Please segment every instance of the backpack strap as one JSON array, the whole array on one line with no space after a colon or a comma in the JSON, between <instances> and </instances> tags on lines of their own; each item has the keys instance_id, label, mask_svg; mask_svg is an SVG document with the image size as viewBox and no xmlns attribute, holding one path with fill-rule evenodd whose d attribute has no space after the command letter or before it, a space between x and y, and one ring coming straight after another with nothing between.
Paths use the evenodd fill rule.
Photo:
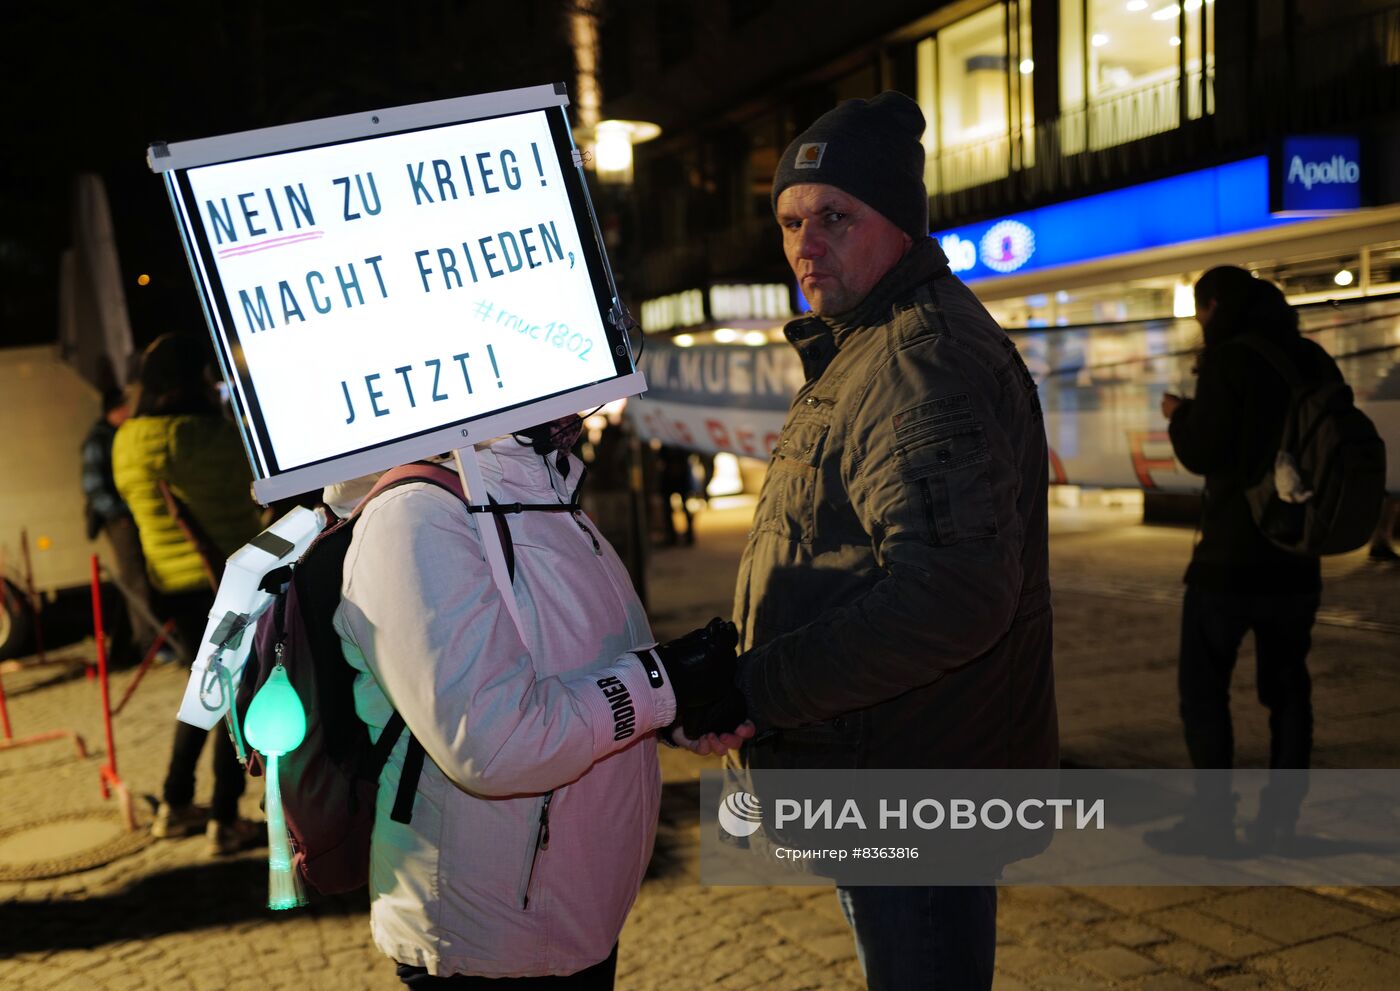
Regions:
<instances>
[{"instance_id":1,"label":"backpack strap","mask_svg":"<svg viewBox=\"0 0 1400 991\"><path fill-rule=\"evenodd\" d=\"M425 750L417 738L410 733L406 755L399 786L391 813L391 820L406 824L411 821L413 806L425 758Z\"/></svg>"},{"instance_id":2,"label":"backpack strap","mask_svg":"<svg viewBox=\"0 0 1400 991\"><path fill-rule=\"evenodd\" d=\"M494 517L504 550L510 579L513 583L515 571L513 541L505 515L530 510L568 511L570 506L538 506L515 503L502 506L488 494L489 505L475 505L467 502L460 480L455 471L429 462L416 462L394 468L386 472L356 507L352 515L358 515L369 501L388 489L414 482L421 482L434 485L451 493L463 502L469 514L488 513Z\"/></svg>"},{"instance_id":3,"label":"backpack strap","mask_svg":"<svg viewBox=\"0 0 1400 991\"><path fill-rule=\"evenodd\" d=\"M1236 338L1239 342L1265 358L1285 382L1294 390L1300 389L1306 384L1296 364L1288 354L1275 342L1256 334L1243 334Z\"/></svg>"},{"instance_id":4,"label":"backpack strap","mask_svg":"<svg viewBox=\"0 0 1400 991\"><path fill-rule=\"evenodd\" d=\"M468 504L457 473L427 461L395 467L384 474L354 510L351 518L356 518L370 500L388 489L415 482L427 483L448 491L464 503L469 512L489 512L493 516L503 546L510 582L514 580L515 562L512 536L504 514L513 511L511 507L498 508L495 498L488 496L490 506L475 506ZM408 732L407 750L391 815L393 821L405 824L411 822L413 806L426 755L421 742L409 731L401 714L395 709L371 751L370 766L365 769L377 779L393 748L404 733ZM510 589L502 589L503 594L508 594ZM524 507L512 508L517 512Z\"/></svg>"},{"instance_id":5,"label":"backpack strap","mask_svg":"<svg viewBox=\"0 0 1400 991\"><path fill-rule=\"evenodd\" d=\"M1293 451L1311 438L1311 431L1303 438L1298 437L1298 424L1291 413L1292 405L1310 384L1301 373L1295 361L1276 342L1255 334L1244 334L1235 339L1266 359L1291 390L1290 413L1285 419L1284 432L1279 443L1283 450ZM1316 429L1320 421L1313 424L1312 430Z\"/></svg>"},{"instance_id":6,"label":"backpack strap","mask_svg":"<svg viewBox=\"0 0 1400 991\"><path fill-rule=\"evenodd\" d=\"M408 750L391 814L391 820L406 824L411 822L413 804L425 757L425 750L415 736L409 733ZM365 776L376 781L394 747L407 728L403 716L394 710L379 737L371 748L369 761L364 768Z\"/></svg>"}]
</instances>

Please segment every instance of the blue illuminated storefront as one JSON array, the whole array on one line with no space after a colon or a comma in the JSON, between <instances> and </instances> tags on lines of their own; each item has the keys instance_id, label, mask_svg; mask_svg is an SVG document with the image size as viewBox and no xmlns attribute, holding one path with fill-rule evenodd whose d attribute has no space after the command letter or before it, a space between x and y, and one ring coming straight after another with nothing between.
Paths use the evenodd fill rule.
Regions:
<instances>
[{"instance_id":1,"label":"blue illuminated storefront","mask_svg":"<svg viewBox=\"0 0 1400 991\"><path fill-rule=\"evenodd\" d=\"M1276 216L1270 212L1270 159L1264 155L1252 158L935 233L955 272L968 281L1051 268L1182 243L1297 223L1297 218Z\"/></svg>"}]
</instances>

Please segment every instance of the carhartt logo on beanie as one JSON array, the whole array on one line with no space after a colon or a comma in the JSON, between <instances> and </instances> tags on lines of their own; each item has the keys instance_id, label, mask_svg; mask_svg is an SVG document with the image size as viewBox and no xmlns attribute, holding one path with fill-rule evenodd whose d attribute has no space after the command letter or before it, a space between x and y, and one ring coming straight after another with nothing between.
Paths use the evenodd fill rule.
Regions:
<instances>
[{"instance_id":1,"label":"carhartt logo on beanie","mask_svg":"<svg viewBox=\"0 0 1400 991\"><path fill-rule=\"evenodd\" d=\"M850 99L820 117L788 146L775 173L772 194L774 210L784 188L801 183L817 183L835 186L872 207L913 238L928 235L928 200L924 180L924 150L920 140L925 127L924 116L915 102L899 92L887 91L870 100Z\"/></svg>"}]
</instances>

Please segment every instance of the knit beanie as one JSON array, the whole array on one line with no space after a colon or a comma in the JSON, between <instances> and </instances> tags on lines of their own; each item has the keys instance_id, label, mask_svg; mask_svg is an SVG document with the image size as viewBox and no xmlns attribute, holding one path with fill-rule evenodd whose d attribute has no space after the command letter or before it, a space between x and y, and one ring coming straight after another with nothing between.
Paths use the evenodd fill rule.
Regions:
<instances>
[{"instance_id":1,"label":"knit beanie","mask_svg":"<svg viewBox=\"0 0 1400 991\"><path fill-rule=\"evenodd\" d=\"M928 197L924 182L924 149L920 141L926 122L916 102L899 92L887 91L870 100L849 99L822 115L787 147L775 172L771 198L775 213L779 196L789 186L805 183L829 184L866 203L915 240L928 235Z\"/></svg>"}]
</instances>

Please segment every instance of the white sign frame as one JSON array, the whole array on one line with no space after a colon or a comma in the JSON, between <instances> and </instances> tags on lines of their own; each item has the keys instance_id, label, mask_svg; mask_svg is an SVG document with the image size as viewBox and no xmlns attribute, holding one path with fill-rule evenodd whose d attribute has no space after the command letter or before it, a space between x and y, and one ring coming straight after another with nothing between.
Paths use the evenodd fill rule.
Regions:
<instances>
[{"instance_id":1,"label":"white sign frame","mask_svg":"<svg viewBox=\"0 0 1400 991\"><path fill-rule=\"evenodd\" d=\"M348 115L172 144L154 143L147 152L150 168L163 177L254 476L254 495L263 504L446 451L468 447L554 418L646 391L645 378L637 370L622 308L565 110L569 102L564 84L558 83ZM583 263L596 303L612 368L598 368L603 378L393 438L285 468L279 464L243 354L243 339L230 313L187 170L280 154L368 140L543 110L554 146L539 151L553 156L562 176Z\"/></svg>"}]
</instances>

